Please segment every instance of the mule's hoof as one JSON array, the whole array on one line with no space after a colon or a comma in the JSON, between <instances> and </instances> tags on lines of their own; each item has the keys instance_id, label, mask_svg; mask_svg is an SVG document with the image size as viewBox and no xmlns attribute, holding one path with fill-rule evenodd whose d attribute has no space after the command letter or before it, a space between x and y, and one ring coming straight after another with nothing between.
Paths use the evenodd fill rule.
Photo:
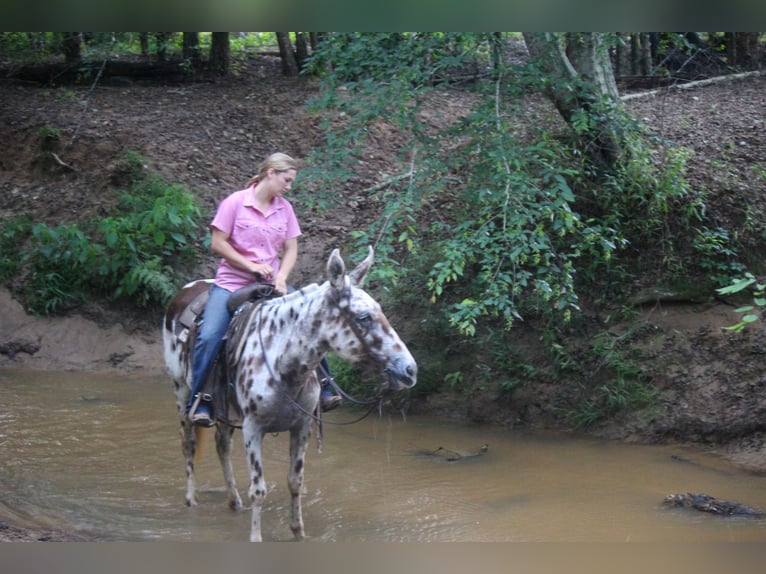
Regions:
<instances>
[{"instance_id":1,"label":"mule's hoof","mask_svg":"<svg viewBox=\"0 0 766 574\"><path fill-rule=\"evenodd\" d=\"M291 528L293 534L296 541L302 541L306 539L305 530L301 527L299 528Z\"/></svg>"}]
</instances>

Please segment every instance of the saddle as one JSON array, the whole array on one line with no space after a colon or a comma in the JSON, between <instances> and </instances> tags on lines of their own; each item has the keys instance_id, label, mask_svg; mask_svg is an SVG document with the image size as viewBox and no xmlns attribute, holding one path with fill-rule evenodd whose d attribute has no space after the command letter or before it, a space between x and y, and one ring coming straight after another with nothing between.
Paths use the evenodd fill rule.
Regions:
<instances>
[{"instance_id":1,"label":"saddle","mask_svg":"<svg viewBox=\"0 0 766 574\"><path fill-rule=\"evenodd\" d=\"M242 413L230 411L230 407L235 406L237 401L230 400L229 392L230 388L229 376L233 371L239 358L253 315L253 311L258 302L270 298L274 295L274 285L265 283L252 283L232 293L227 303L227 307L232 317L219 353L210 369L210 373L201 391L202 399L211 403L215 414L220 417L239 418ZM176 324L175 333L178 339L186 348L187 356L192 356L198 331L204 318L204 311L209 295L209 289L204 289L194 297L182 312Z\"/></svg>"},{"instance_id":2,"label":"saddle","mask_svg":"<svg viewBox=\"0 0 766 574\"><path fill-rule=\"evenodd\" d=\"M209 289L204 289L184 308L176 324L175 333L178 339L185 345L190 336L194 336L202 320L205 306L209 297ZM245 303L273 297L275 287L271 284L257 282L241 288L232 293L227 303L227 307L230 313L234 314L239 307Z\"/></svg>"}]
</instances>

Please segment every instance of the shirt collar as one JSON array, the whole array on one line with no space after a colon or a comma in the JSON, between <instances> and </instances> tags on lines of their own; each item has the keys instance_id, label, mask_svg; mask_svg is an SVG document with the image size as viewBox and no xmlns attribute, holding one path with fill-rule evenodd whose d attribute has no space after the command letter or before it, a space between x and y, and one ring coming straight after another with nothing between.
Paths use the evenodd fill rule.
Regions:
<instances>
[{"instance_id":1,"label":"shirt collar","mask_svg":"<svg viewBox=\"0 0 766 574\"><path fill-rule=\"evenodd\" d=\"M252 186L246 189L245 198L243 202L243 205L254 209L260 213L262 213L256 206L253 191L252 193L253 187ZM284 198L280 197L275 197L272 201L267 212L262 215L267 216L275 212L284 208Z\"/></svg>"}]
</instances>

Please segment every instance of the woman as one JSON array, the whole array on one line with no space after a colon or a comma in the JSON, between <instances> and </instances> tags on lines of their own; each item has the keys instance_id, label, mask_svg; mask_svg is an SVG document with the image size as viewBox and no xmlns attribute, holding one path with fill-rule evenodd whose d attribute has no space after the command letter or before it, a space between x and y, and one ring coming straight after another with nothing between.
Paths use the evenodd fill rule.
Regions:
<instances>
[{"instance_id":1,"label":"woman","mask_svg":"<svg viewBox=\"0 0 766 574\"><path fill-rule=\"evenodd\" d=\"M231 293L257 280L273 283L275 291L281 295L288 293L287 279L297 260L298 248L297 238L302 234L292 206L282 195L290 189L297 174L298 162L286 154L274 152L261 163L257 175L249 181L246 188L232 193L221 202L211 225L211 248L221 258L205 309L203 321L196 340L192 372L192 387L187 409L193 423L208 426L214 425L211 405L198 397L218 353L231 318L226 304ZM338 406L342 398L332 395L326 387L330 377L325 363L326 380L322 392L322 410L326 411Z\"/></svg>"}]
</instances>

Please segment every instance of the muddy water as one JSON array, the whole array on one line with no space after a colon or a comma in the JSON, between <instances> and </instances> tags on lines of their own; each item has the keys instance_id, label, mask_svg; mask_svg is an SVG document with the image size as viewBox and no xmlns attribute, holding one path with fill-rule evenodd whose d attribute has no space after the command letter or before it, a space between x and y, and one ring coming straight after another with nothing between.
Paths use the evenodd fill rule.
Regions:
<instances>
[{"instance_id":1,"label":"muddy water","mask_svg":"<svg viewBox=\"0 0 766 574\"><path fill-rule=\"evenodd\" d=\"M693 511L663 509L660 503L665 494L685 491L702 492L766 510L766 478L746 473L713 456L676 446L638 446L560 435L509 431L492 427L463 426L432 418L382 416L349 426L326 425L323 453L312 442L307 460L304 515L308 535L318 541L766 541L766 520L721 518ZM0 514L33 524L73 530L106 540L247 541L249 512L229 512L212 440L199 469L199 507L184 507L184 470L171 385L164 377L153 378L0 370ZM264 540L289 540L286 433L265 439L265 472L270 490L264 514ZM237 431L233 457L243 499L247 480L241 436ZM337 421L352 416L342 409L329 415ZM486 454L475 456L482 444L489 445Z\"/></svg>"}]
</instances>

